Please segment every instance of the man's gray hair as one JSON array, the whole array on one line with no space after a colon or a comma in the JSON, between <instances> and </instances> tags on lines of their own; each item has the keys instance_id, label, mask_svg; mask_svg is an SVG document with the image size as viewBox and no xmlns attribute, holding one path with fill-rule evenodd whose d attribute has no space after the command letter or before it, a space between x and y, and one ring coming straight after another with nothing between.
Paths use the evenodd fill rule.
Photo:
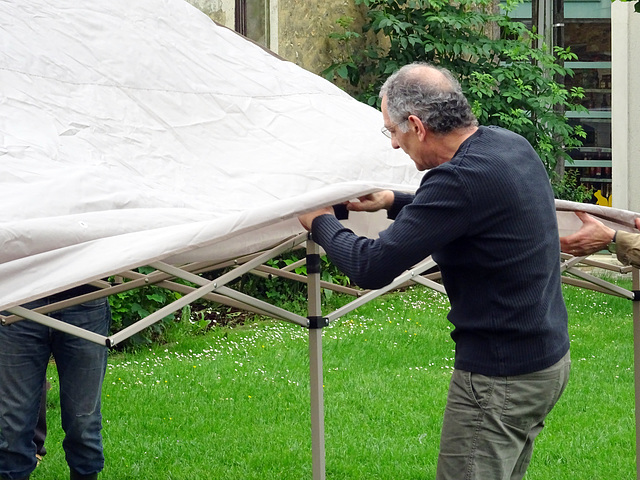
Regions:
<instances>
[{"instance_id":1,"label":"man's gray hair","mask_svg":"<svg viewBox=\"0 0 640 480\"><path fill-rule=\"evenodd\" d=\"M413 63L403 67L391 75L385 82L380 91L380 98L387 97L386 107L389 118L401 131L406 132L408 127L405 122L410 115L416 115L425 126L435 133L444 134L460 128L464 128L479 125L466 98L462 92L460 85L449 70L426 63ZM432 69L441 73L444 78L440 81L431 81L423 74L425 68Z\"/></svg>"}]
</instances>

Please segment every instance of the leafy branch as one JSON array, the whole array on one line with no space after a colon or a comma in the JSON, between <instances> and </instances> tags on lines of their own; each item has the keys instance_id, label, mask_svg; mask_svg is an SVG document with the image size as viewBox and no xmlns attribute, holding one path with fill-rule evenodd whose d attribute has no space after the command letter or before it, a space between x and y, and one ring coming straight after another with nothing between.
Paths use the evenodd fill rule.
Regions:
<instances>
[{"instance_id":1,"label":"leafy branch","mask_svg":"<svg viewBox=\"0 0 640 480\"><path fill-rule=\"evenodd\" d=\"M342 58L324 71L325 77L331 80L345 80L358 92L357 99L379 108L378 91L388 75L403 65L417 61L425 61L445 67L456 74L481 124L502 126L523 135L538 152L553 182L562 182L562 178L554 171L559 160L573 162L567 152L580 146L586 135L581 126L570 126L565 111L586 111L579 101L585 96L582 88L567 89L563 83L566 76L573 76L573 70L564 66L564 62L577 60L569 48L539 46L540 35L496 10L492 0L461 0L452 5L446 0L354 0L367 8L366 22L357 32L351 18L342 18L337 22L342 32L331 35L344 53ZM350 43L359 38L370 39L364 48L352 48ZM520 0L507 0L504 8L508 13ZM586 192L577 192L575 199L587 196Z\"/></svg>"}]
</instances>

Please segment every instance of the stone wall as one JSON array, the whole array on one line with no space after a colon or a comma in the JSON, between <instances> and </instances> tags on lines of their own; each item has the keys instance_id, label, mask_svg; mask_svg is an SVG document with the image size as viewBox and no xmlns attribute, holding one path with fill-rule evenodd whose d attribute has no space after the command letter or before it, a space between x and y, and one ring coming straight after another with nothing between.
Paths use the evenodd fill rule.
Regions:
<instances>
[{"instance_id":1,"label":"stone wall","mask_svg":"<svg viewBox=\"0 0 640 480\"><path fill-rule=\"evenodd\" d=\"M363 9L359 6L355 6L353 0L326 0L320 1L298 0L278 0L278 24L279 38L278 53L285 58L312 72L319 73L332 63L343 58L343 52L339 51L338 43L334 40L329 39L329 34L342 28L336 24L336 20L344 15L354 18L356 22L363 24Z\"/></svg>"},{"instance_id":2,"label":"stone wall","mask_svg":"<svg viewBox=\"0 0 640 480\"><path fill-rule=\"evenodd\" d=\"M235 7L235 0L186 0L191 4L206 14L215 21L230 28L234 28L235 19L234 15Z\"/></svg>"},{"instance_id":3,"label":"stone wall","mask_svg":"<svg viewBox=\"0 0 640 480\"><path fill-rule=\"evenodd\" d=\"M334 62L344 58L344 54L335 40L329 39L329 34L340 29L336 22L339 17L346 16L354 18L356 23L363 23L363 7L355 5L353 0L271 0L271 15L277 15L277 21L271 20L271 28L277 28L276 35L270 35L277 40L277 46L270 47L282 57L314 73L319 73ZM235 0L186 0L215 21L233 29L235 21Z\"/></svg>"}]
</instances>

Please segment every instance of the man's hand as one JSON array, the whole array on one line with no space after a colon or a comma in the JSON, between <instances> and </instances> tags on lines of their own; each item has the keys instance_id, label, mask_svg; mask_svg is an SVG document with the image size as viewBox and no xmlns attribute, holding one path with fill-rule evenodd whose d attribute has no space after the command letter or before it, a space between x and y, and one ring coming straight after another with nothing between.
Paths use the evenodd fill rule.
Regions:
<instances>
[{"instance_id":1,"label":"man's hand","mask_svg":"<svg viewBox=\"0 0 640 480\"><path fill-rule=\"evenodd\" d=\"M355 211L375 212L384 209L388 209L393 205L394 199L394 191L386 190L372 193L358 198L359 201L349 202L346 205L348 210Z\"/></svg>"},{"instance_id":2,"label":"man's hand","mask_svg":"<svg viewBox=\"0 0 640 480\"><path fill-rule=\"evenodd\" d=\"M560 238L561 250L566 253L576 256L585 256L596 252L606 248L608 244L612 241L616 231L584 212L578 211L574 213L579 217L583 224L579 231L571 235ZM636 226L640 228L640 218L636 218Z\"/></svg>"},{"instance_id":3,"label":"man's hand","mask_svg":"<svg viewBox=\"0 0 640 480\"><path fill-rule=\"evenodd\" d=\"M332 207L326 207L315 211L304 214L299 216L298 219L304 228L308 231L310 231L314 219L319 216L327 214L334 215L334 211Z\"/></svg>"}]
</instances>

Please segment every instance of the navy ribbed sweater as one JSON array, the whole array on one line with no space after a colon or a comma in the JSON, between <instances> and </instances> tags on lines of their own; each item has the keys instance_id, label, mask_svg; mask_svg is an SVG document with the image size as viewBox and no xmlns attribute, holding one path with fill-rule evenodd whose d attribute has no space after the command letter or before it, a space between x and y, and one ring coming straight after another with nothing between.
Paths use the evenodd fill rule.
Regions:
<instances>
[{"instance_id":1,"label":"navy ribbed sweater","mask_svg":"<svg viewBox=\"0 0 640 480\"><path fill-rule=\"evenodd\" d=\"M451 306L448 318L455 327L451 335L456 344L455 368L483 374L503 376L525 374L549 367L562 358L569 348L566 310L561 290L559 240L553 195L546 172L537 154L523 137L499 127L481 127L462 143L452 160L426 172L414 196L396 192L394 204L388 214L395 222L375 239L356 236L331 215L317 216L312 225L312 238L325 249L331 261L357 284L365 288L379 288L389 283L399 274L430 255L439 265Z\"/></svg>"}]
</instances>

